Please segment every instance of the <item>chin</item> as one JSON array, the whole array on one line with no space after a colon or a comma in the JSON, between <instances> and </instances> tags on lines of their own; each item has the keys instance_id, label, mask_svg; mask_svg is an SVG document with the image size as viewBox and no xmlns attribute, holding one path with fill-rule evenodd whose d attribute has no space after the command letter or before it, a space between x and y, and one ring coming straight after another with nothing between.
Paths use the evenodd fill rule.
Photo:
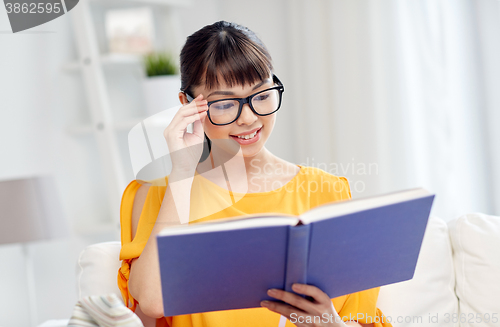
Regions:
<instances>
[{"instance_id":1,"label":"chin","mask_svg":"<svg viewBox=\"0 0 500 327\"><path fill-rule=\"evenodd\" d=\"M258 147L251 148L247 148L243 146L240 148L242 149L242 153L243 157L248 158L246 157L250 158L256 156L262 150L262 146Z\"/></svg>"}]
</instances>

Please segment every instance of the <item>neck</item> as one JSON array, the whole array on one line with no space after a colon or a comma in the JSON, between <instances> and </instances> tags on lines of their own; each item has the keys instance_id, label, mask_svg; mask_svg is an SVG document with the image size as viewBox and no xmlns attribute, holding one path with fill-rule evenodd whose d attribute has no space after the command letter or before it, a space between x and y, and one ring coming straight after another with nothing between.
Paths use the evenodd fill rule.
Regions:
<instances>
[{"instance_id":1,"label":"neck","mask_svg":"<svg viewBox=\"0 0 500 327\"><path fill-rule=\"evenodd\" d=\"M256 154L251 156L242 156L240 152L234 156L227 155L227 152L211 151L210 156L204 161L198 165L197 171L200 173L207 172L219 166L222 162L226 170L230 170L233 172L238 172L238 176L245 173L248 179L254 176L264 175L265 171L273 170L269 168L280 160L264 147ZM243 167L242 163L244 163L244 171Z\"/></svg>"},{"instance_id":2,"label":"neck","mask_svg":"<svg viewBox=\"0 0 500 327\"><path fill-rule=\"evenodd\" d=\"M274 165L277 161L276 156L271 153L267 148L263 147L256 155L252 156L244 156L243 159L245 164L245 168L247 173L247 177L249 177L263 174L266 170L265 168L267 165L269 171L269 166Z\"/></svg>"}]
</instances>

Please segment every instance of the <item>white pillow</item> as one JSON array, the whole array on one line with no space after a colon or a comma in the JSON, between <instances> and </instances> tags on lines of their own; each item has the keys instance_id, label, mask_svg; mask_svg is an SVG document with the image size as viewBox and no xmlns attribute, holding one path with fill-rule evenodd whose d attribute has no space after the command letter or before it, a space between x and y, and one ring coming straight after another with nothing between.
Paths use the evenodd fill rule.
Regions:
<instances>
[{"instance_id":1,"label":"white pillow","mask_svg":"<svg viewBox=\"0 0 500 327\"><path fill-rule=\"evenodd\" d=\"M104 242L91 245L85 248L80 254L77 266L77 288L79 299L86 296L115 293L123 304L121 293L118 287L117 277L121 262L119 259L119 255L121 248L121 243L117 241L113 242ZM135 312L142 321L145 327L152 327L156 326L156 319L147 316L142 313L139 305L137 305Z\"/></svg>"},{"instance_id":2,"label":"white pillow","mask_svg":"<svg viewBox=\"0 0 500 327\"><path fill-rule=\"evenodd\" d=\"M79 299L87 296L114 293L122 300L121 292L118 287L117 277L121 262L119 259L119 255L121 247L121 243L117 241L113 242L104 242L91 245L85 248L80 254L77 265L77 288Z\"/></svg>"},{"instance_id":3,"label":"white pillow","mask_svg":"<svg viewBox=\"0 0 500 327\"><path fill-rule=\"evenodd\" d=\"M458 326L458 324L453 324L451 320L452 315L458 313L458 301L454 293L455 279L451 245L449 240L447 224L444 220L431 216L428 221L415 272L413 279L381 287L377 304L385 316L391 319L392 325L396 327L413 326L443 327L448 326Z\"/></svg>"},{"instance_id":4,"label":"white pillow","mask_svg":"<svg viewBox=\"0 0 500 327\"><path fill-rule=\"evenodd\" d=\"M449 223L450 236L454 251L454 258L456 273L456 293L460 301L460 312L461 326L500 326L500 217L487 215L479 213L473 213L464 215ZM484 321L488 314L489 322Z\"/></svg>"}]
</instances>

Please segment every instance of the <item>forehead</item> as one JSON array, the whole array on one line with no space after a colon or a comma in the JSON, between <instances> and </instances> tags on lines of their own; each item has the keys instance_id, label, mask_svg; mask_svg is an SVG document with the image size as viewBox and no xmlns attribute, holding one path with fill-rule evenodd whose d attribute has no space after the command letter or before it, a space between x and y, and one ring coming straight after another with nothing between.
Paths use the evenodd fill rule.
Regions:
<instances>
[{"instance_id":1,"label":"forehead","mask_svg":"<svg viewBox=\"0 0 500 327\"><path fill-rule=\"evenodd\" d=\"M240 92L249 91L257 89L262 86L266 86L273 83L272 77L271 76L266 79L262 80L257 80L253 82L244 84L235 84L231 85L226 83L222 77L217 80L220 81L218 84L211 88L207 88L206 84L202 84L194 88L201 92L206 92L210 94L215 92L222 91L227 91L235 93Z\"/></svg>"}]
</instances>

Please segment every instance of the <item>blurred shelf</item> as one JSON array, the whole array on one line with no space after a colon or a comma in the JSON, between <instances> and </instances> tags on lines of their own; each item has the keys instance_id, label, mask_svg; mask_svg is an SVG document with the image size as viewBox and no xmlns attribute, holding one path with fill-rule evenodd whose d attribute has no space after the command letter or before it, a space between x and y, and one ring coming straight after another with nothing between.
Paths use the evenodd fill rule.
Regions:
<instances>
[{"instance_id":1,"label":"blurred shelf","mask_svg":"<svg viewBox=\"0 0 500 327\"><path fill-rule=\"evenodd\" d=\"M108 189L109 206L114 222L119 220L119 205L122 193L126 185L125 170L120 153L120 149L117 138L112 132L118 132L124 140L123 132L127 132L146 117L139 117L117 122L111 109L111 102L105 74L109 70L115 73L124 72L125 78L134 77L141 78L146 75L141 55L129 54L110 54L101 52L99 40L106 35L105 28L105 11L117 8L134 8L147 6L152 9L155 23L162 27L158 30L162 32L158 36L165 40L169 49L180 49L182 44L181 23L178 10L192 6L192 0L82 0L77 10L72 10L70 15L73 22L73 30L78 52L76 59L61 65L60 69L66 72L79 74L82 79L86 96L90 121L78 123L67 127L66 131L72 136L93 136L97 144L105 179L105 184ZM104 232L115 230L116 226L101 227ZM89 234L96 234L95 226L89 226ZM145 114L140 111L133 114L139 116Z\"/></svg>"}]
</instances>

